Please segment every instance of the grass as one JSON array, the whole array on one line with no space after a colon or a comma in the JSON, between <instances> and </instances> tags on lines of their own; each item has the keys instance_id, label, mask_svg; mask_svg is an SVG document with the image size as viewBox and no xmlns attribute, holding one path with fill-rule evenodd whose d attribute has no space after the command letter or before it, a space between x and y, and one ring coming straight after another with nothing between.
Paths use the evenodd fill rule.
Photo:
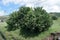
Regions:
<instances>
[{"instance_id":1,"label":"grass","mask_svg":"<svg viewBox=\"0 0 60 40\"><path fill-rule=\"evenodd\" d=\"M19 29L17 30L8 32L5 27L8 25L4 22L5 23L0 23L0 32L1 30L7 39L8 40L16 40L14 39L19 40L42 40L48 36L49 36L51 32L60 32L60 18L57 19L59 20L55 20L54 19L53 24L49 29L50 30L48 30L44 32L43 32L37 36L33 37L24 38L23 36L19 35L19 31L20 33ZM1 35L0 37L1 39Z\"/></svg>"}]
</instances>

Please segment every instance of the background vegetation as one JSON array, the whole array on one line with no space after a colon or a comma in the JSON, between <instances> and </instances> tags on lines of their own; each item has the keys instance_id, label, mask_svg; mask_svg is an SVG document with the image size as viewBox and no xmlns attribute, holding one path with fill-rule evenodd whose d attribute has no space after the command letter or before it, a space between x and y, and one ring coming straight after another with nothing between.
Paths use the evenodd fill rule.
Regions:
<instances>
[{"instance_id":1,"label":"background vegetation","mask_svg":"<svg viewBox=\"0 0 60 40\"><path fill-rule=\"evenodd\" d=\"M17 30L7 31L7 28L6 28L8 24L5 22L0 22L0 30L2 33L6 38L6 40L42 40L49 36L51 34L49 33L56 32L60 32L60 18L59 16L57 20L53 20L53 24L48 30L41 33L36 36L32 35L30 36L32 37L27 37L27 35L23 36L23 33L21 36L21 33L20 28L16 29ZM0 33L0 40L4 40L3 39L1 35ZM3 15L1 18L4 17ZM16 12L15 11L15 13L16 13ZM55 16L56 16L56 15L55 14ZM22 32L23 32L23 31L22 30Z\"/></svg>"}]
</instances>

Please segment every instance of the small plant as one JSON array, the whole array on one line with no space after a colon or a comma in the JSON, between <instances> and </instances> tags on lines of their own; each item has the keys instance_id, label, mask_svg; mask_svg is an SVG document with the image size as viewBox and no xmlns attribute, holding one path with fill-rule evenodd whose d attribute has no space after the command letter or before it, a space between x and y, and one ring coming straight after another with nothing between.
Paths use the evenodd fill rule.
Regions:
<instances>
[{"instance_id":1,"label":"small plant","mask_svg":"<svg viewBox=\"0 0 60 40\"><path fill-rule=\"evenodd\" d=\"M56 15L55 17L53 14L52 18L53 20L57 20L58 19Z\"/></svg>"}]
</instances>

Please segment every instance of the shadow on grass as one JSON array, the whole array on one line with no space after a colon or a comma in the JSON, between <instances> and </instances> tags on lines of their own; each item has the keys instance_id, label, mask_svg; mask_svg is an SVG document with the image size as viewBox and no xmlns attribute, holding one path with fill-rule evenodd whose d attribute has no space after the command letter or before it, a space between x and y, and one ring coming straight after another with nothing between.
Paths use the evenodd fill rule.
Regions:
<instances>
[{"instance_id":1,"label":"shadow on grass","mask_svg":"<svg viewBox=\"0 0 60 40\"><path fill-rule=\"evenodd\" d=\"M0 30L0 34L3 39L6 40L6 38L2 32Z\"/></svg>"},{"instance_id":2,"label":"shadow on grass","mask_svg":"<svg viewBox=\"0 0 60 40\"><path fill-rule=\"evenodd\" d=\"M21 29L20 31L20 35L24 37L24 38L28 38L37 36L42 32L40 32L37 30L32 31L28 29Z\"/></svg>"}]
</instances>

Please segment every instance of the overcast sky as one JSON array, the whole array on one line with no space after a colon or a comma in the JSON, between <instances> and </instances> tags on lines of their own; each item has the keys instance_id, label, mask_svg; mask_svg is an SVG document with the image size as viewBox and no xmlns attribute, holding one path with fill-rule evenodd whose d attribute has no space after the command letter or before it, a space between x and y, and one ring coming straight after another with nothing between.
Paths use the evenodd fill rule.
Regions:
<instances>
[{"instance_id":1,"label":"overcast sky","mask_svg":"<svg viewBox=\"0 0 60 40\"><path fill-rule=\"evenodd\" d=\"M32 7L41 6L48 12L60 12L60 0L0 0L0 16L7 15L16 10L18 10L19 7L24 6Z\"/></svg>"}]
</instances>

